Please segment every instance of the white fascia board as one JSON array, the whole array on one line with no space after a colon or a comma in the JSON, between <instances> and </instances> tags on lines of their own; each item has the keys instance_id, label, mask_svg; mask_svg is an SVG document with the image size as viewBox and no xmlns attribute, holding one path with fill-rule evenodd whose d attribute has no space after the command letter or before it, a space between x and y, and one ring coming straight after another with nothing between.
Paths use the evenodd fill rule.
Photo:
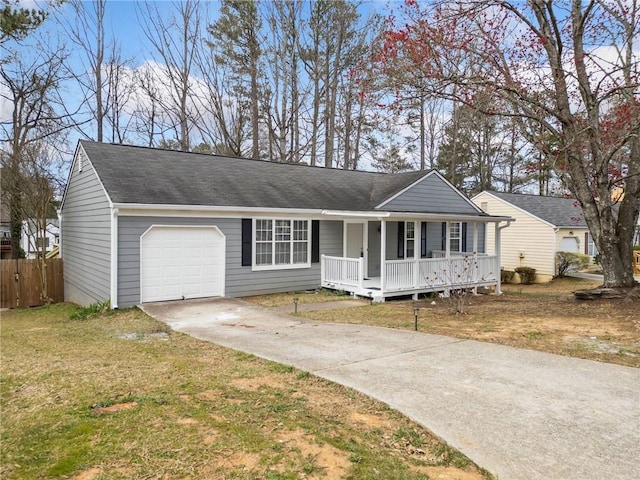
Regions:
<instances>
[{"instance_id":1,"label":"white fascia board","mask_svg":"<svg viewBox=\"0 0 640 480\"><path fill-rule=\"evenodd\" d=\"M388 218L391 214L391 212L377 212L355 211L328 210L327 210L323 210L321 215L330 216L342 217L355 218L378 218L376 219Z\"/></svg>"},{"instance_id":2,"label":"white fascia board","mask_svg":"<svg viewBox=\"0 0 640 480\"><path fill-rule=\"evenodd\" d=\"M415 212L393 212L390 217L391 220L400 219L414 219L426 221L440 222L447 221L455 221L472 222L489 223L512 222L516 220L511 217L485 215L479 216L464 214L434 214Z\"/></svg>"},{"instance_id":3,"label":"white fascia board","mask_svg":"<svg viewBox=\"0 0 640 480\"><path fill-rule=\"evenodd\" d=\"M320 218L322 214L322 210L318 209L297 209L275 208L248 207L226 206L192 205L175 205L171 204L163 205L118 203L113 205L119 210L119 214L129 216L155 216L178 217L234 217L247 216L290 217L302 217L306 218L315 217Z\"/></svg>"},{"instance_id":4,"label":"white fascia board","mask_svg":"<svg viewBox=\"0 0 640 480\"><path fill-rule=\"evenodd\" d=\"M104 185L97 172L93 166L91 161L89 157L84 150L79 140L78 142L72 164L67 181L61 202L60 207L61 211L63 209L66 197L67 191L70 185L71 178L78 160L78 157L80 152L84 153L86 161L90 164L93 171L97 179L104 194L108 201L110 208L114 209L114 204Z\"/></svg>"}]
</instances>

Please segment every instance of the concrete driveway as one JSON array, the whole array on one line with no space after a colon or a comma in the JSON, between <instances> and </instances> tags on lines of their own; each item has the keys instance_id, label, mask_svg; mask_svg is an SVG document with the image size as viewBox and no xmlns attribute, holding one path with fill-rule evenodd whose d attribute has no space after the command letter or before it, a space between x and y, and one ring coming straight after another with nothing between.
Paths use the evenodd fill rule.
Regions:
<instances>
[{"instance_id":1,"label":"concrete driveway","mask_svg":"<svg viewBox=\"0 0 640 480\"><path fill-rule=\"evenodd\" d=\"M250 305L240 300L226 298L147 304L142 309L175 330L195 337L293 366L360 391L385 403L421 424L502 480L549 479L640 479L640 369L595 362L486 343L406 331L356 325L317 323Z\"/></svg>"}]
</instances>

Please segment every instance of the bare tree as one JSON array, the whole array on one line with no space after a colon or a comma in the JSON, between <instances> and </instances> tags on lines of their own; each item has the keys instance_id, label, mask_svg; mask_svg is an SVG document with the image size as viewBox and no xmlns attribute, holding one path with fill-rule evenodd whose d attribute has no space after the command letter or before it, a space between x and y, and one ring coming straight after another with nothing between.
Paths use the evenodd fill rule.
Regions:
<instances>
[{"instance_id":1,"label":"bare tree","mask_svg":"<svg viewBox=\"0 0 640 480\"><path fill-rule=\"evenodd\" d=\"M228 65L218 63L210 49L203 49L197 59L199 74L201 81L199 87L200 95L195 98L199 107L203 113L197 127L202 138L216 153L220 154L240 157L252 155L251 145L247 149L251 134L251 108L237 94L237 88L234 82L234 75Z\"/></svg>"},{"instance_id":2,"label":"bare tree","mask_svg":"<svg viewBox=\"0 0 640 480\"><path fill-rule=\"evenodd\" d=\"M62 183L58 172L63 171L64 158L54 145L64 140L64 136L55 135L44 141L31 142L23 151L20 174L23 180L21 188L21 215L26 229L30 250L34 252L40 281L41 299L44 303L50 303L47 275L47 243L49 228L49 222L56 217L56 195L61 192Z\"/></svg>"},{"instance_id":3,"label":"bare tree","mask_svg":"<svg viewBox=\"0 0 640 480\"><path fill-rule=\"evenodd\" d=\"M200 117L192 100L194 94L192 76L201 43L201 26L202 4L194 0L173 3L173 11L169 18L163 18L156 4L146 3L139 11L139 18L145 35L159 61L160 78L156 79L158 87L164 86L164 91L160 91L157 100L167 121L183 151L189 151L191 146L191 135Z\"/></svg>"},{"instance_id":4,"label":"bare tree","mask_svg":"<svg viewBox=\"0 0 640 480\"><path fill-rule=\"evenodd\" d=\"M64 22L63 27L74 46L75 56L69 58L67 67L70 75L75 79L84 95L82 107L87 110L90 121L77 124L84 136L95 139L99 142L106 140L116 143L123 143L133 119L127 109L127 103L132 94L133 88L130 60L123 59L119 43L114 39L109 39L105 25L105 18L108 4L107 0L98 0L90 2L79 0L71 0L70 3L74 14L73 18Z\"/></svg>"},{"instance_id":5,"label":"bare tree","mask_svg":"<svg viewBox=\"0 0 640 480\"><path fill-rule=\"evenodd\" d=\"M299 55L302 18L302 3L295 1L285 1L264 4L263 13L269 29L264 48L265 62L265 90L263 98L263 114L268 132L270 159L286 163L298 163L304 155L300 138L301 133L300 112L306 97L306 91L302 89Z\"/></svg>"},{"instance_id":6,"label":"bare tree","mask_svg":"<svg viewBox=\"0 0 640 480\"><path fill-rule=\"evenodd\" d=\"M28 50L25 45L18 45L21 53L14 52L4 59L3 67L0 71L1 84L0 89L2 100L11 106L11 119L0 122L0 131L3 148L2 161L2 193L10 209L13 256L19 256L22 224L24 219L23 196L28 178L24 174L24 165L33 150L32 146L50 142L70 127L74 113L59 113L65 112L61 89L62 84L66 78L63 66L67 53L61 46L50 51L50 46L41 42L30 43Z\"/></svg>"}]
</instances>

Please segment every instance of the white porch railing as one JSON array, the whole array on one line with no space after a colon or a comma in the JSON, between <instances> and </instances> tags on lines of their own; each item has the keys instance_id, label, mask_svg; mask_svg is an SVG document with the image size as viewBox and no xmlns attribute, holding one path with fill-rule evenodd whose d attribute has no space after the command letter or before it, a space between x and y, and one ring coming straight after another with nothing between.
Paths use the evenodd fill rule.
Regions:
<instances>
[{"instance_id":1,"label":"white porch railing","mask_svg":"<svg viewBox=\"0 0 640 480\"><path fill-rule=\"evenodd\" d=\"M497 284L500 272L496 255L459 255L449 259L441 258L390 260L384 262L384 282L381 293L383 296L386 292L423 291L441 290L446 288L469 287ZM352 258L321 256L321 267L322 285L331 288L363 288L364 284L363 266L363 258Z\"/></svg>"},{"instance_id":2,"label":"white porch railing","mask_svg":"<svg viewBox=\"0 0 640 480\"><path fill-rule=\"evenodd\" d=\"M432 250L432 258L446 258L446 251L444 250ZM475 254L472 252L450 252L450 256L452 257L463 256L472 256ZM477 253L477 256L487 256L487 254L485 253Z\"/></svg>"},{"instance_id":3,"label":"white porch railing","mask_svg":"<svg viewBox=\"0 0 640 480\"><path fill-rule=\"evenodd\" d=\"M357 258L335 257L322 255L321 260L321 279L323 286L334 284L338 286L345 286L362 287L364 278L363 257Z\"/></svg>"},{"instance_id":4,"label":"white porch railing","mask_svg":"<svg viewBox=\"0 0 640 480\"><path fill-rule=\"evenodd\" d=\"M485 254L481 256L469 255L460 255L453 258L435 258L418 260L419 269L417 287L403 285L402 288L424 288L430 289L452 287L473 287L473 286L494 284L498 282L500 272L497 261L497 257ZM416 263L412 260L405 261Z\"/></svg>"}]
</instances>

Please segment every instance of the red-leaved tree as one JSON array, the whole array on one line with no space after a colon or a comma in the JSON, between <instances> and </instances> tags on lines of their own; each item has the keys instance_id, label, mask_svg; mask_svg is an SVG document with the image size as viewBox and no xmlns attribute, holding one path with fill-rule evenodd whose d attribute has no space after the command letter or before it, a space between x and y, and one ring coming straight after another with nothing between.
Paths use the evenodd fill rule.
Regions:
<instances>
[{"instance_id":1,"label":"red-leaved tree","mask_svg":"<svg viewBox=\"0 0 640 480\"><path fill-rule=\"evenodd\" d=\"M529 140L547 155L552 144L558 162L553 167L580 204L595 243L601 254L605 287L631 287L634 283L631 260L634 234L640 208L640 59L637 40L640 35L640 0L531 0L524 2L491 0L431 1L406 0L398 16L390 18L379 58L392 62L400 59L414 77L418 74L433 81L435 93L490 114L514 117ZM487 104L475 101L478 92L491 93L498 101ZM623 189L624 195L611 195Z\"/></svg>"}]
</instances>

